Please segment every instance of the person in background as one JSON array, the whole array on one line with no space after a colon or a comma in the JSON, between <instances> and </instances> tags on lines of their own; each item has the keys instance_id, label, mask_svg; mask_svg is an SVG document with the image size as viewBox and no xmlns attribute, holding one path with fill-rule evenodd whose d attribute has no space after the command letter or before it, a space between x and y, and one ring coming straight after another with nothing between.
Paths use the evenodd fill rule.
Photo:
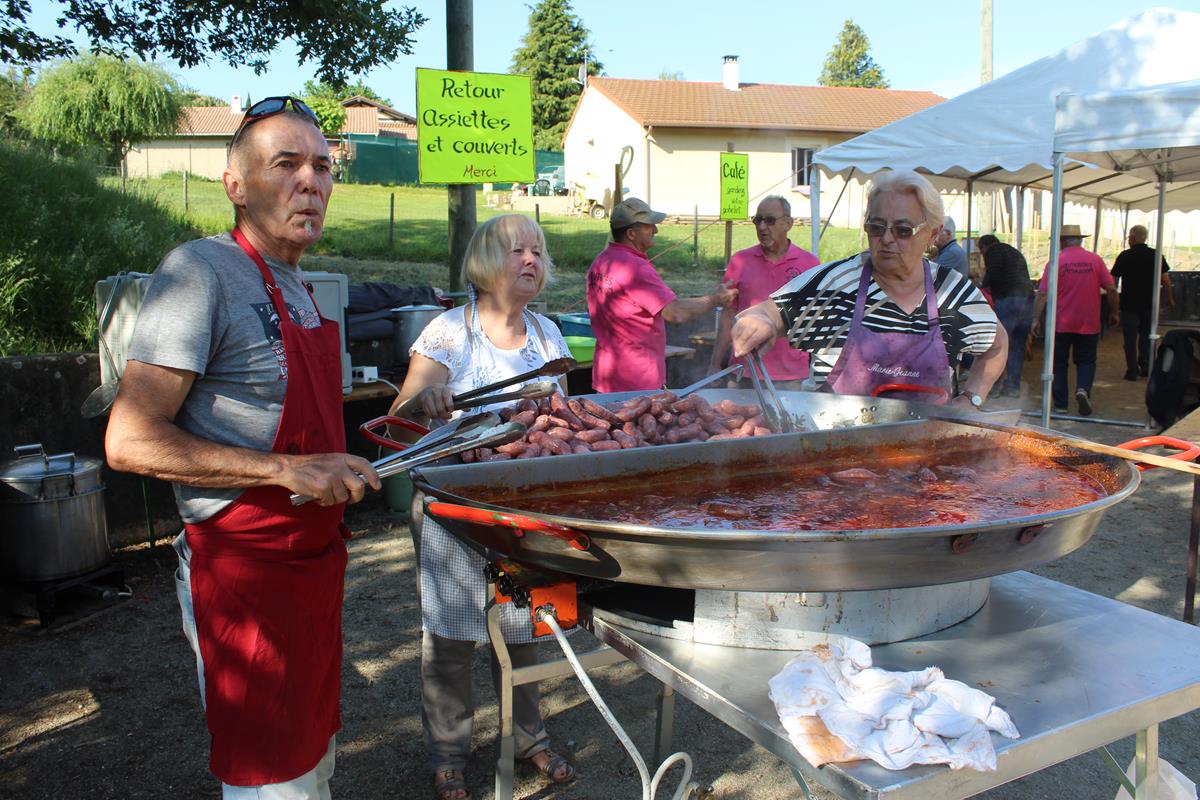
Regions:
<instances>
[{"instance_id":1,"label":"person in background","mask_svg":"<svg viewBox=\"0 0 1200 800\"><path fill-rule=\"evenodd\" d=\"M813 377L825 390L859 396L900 390L907 399L941 399L964 409L980 408L1005 366L1007 337L979 289L953 269L931 263L922 256L941 229L944 213L940 195L925 177L911 171L887 171L873 178L864 228L868 236L869 252L806 270L764 301L739 314L731 334L735 357L785 335L792 347L810 352ZM955 396L951 367L967 351L977 354L975 367Z\"/></svg>"},{"instance_id":2,"label":"person in background","mask_svg":"<svg viewBox=\"0 0 1200 800\"><path fill-rule=\"evenodd\" d=\"M1113 280L1119 282L1119 305L1126 369L1123 379L1131 381L1148 375L1150 354L1149 339L1153 298L1154 266L1156 251L1147 245L1148 232L1146 226L1136 225L1130 228L1127 238L1129 247L1117 256L1111 273ZM1168 273L1170 268L1164 256L1161 266L1161 286L1165 288L1168 307L1174 307L1172 287Z\"/></svg>"},{"instance_id":3,"label":"person in background","mask_svg":"<svg viewBox=\"0 0 1200 800\"><path fill-rule=\"evenodd\" d=\"M937 247L937 254L931 258L941 266L952 268L965 278L968 278L968 266L966 254L955 238L955 220L951 217L947 216L944 221L940 233L935 237L934 241Z\"/></svg>"},{"instance_id":4,"label":"person in background","mask_svg":"<svg viewBox=\"0 0 1200 800\"><path fill-rule=\"evenodd\" d=\"M981 287L991 294L997 315L1009 338L1007 365L999 395L1019 398L1026 343L1032 320L1033 288L1026 260L1020 251L991 234L985 234L979 238L979 247L986 265Z\"/></svg>"},{"instance_id":5,"label":"person in background","mask_svg":"<svg viewBox=\"0 0 1200 800\"><path fill-rule=\"evenodd\" d=\"M1069 361L1073 358L1076 368L1076 401L1080 415L1088 416L1093 412L1092 393L1100 328L1100 300L1102 293L1108 300L1108 325L1115 326L1119 323L1118 298L1113 279L1102 259L1082 247L1083 235L1078 225L1062 225L1060 238L1059 272L1053 362L1052 400L1055 411L1068 411L1068 379ZM1044 327L1043 316L1047 302L1050 266L1048 262L1038 287L1031 329L1035 336L1041 335Z\"/></svg>"},{"instance_id":6,"label":"person in background","mask_svg":"<svg viewBox=\"0 0 1200 800\"><path fill-rule=\"evenodd\" d=\"M339 325L321 317L298 267L301 254L320 238L332 184L330 154L314 113L296 98L274 96L250 107L231 141L222 183L236 215L233 231L176 247L159 265L142 308L105 437L109 466L171 481L186 530L174 541L180 562L175 577L185 633L194 650L211 745L210 768L221 781L225 800L328 800L339 727L343 587L349 531L341 522L345 505L361 500L367 487L381 488L371 463L345 452ZM291 493L313 496L314 503L297 507L290 502Z\"/></svg>"},{"instance_id":7,"label":"person in background","mask_svg":"<svg viewBox=\"0 0 1200 800\"><path fill-rule=\"evenodd\" d=\"M432 319L412 347L406 380L389 413L405 415L419 406L428 420L445 420L454 416L452 396L539 368L548 361L570 355L560 331L549 319L527 308L549 280L553 266L541 228L528 216L512 214L494 217L479 226L469 242L464 258L465 282L471 287L472 301ZM421 655L422 725L438 800L469 800L464 771L470 751L474 710L471 665L477 644L487 642L485 560L422 512L419 496L413 503L412 528L419 559L418 582L423 624ZM570 781L576 772L566 758L553 751L539 709L540 696L536 682L513 688L513 726L516 758L527 761L554 784ZM538 660L528 611L509 603L501 608L502 627L514 667L530 666ZM499 685L499 666L492 654L493 680Z\"/></svg>"},{"instance_id":8,"label":"person in background","mask_svg":"<svg viewBox=\"0 0 1200 800\"><path fill-rule=\"evenodd\" d=\"M653 210L641 199L629 198L614 206L610 222L612 240L594 260L588 271L586 291L590 320L597 343L593 365L592 387L598 392L653 390L664 387L666 377L665 353L666 341L665 323L682 324L710 310L732 304L739 294L737 289L722 284L708 295L681 299L664 283L647 256L665 214Z\"/></svg>"},{"instance_id":9,"label":"person in background","mask_svg":"<svg viewBox=\"0 0 1200 800\"><path fill-rule=\"evenodd\" d=\"M718 320L716 338L709 368L710 373L720 370L731 345L731 332L735 314L769 298L772 293L807 269L819 264L818 258L790 242L788 234L793 224L790 205L786 198L775 195L762 198L753 219L759 244L734 253L722 277L725 285L737 287L738 294L734 304L722 308ZM781 388L799 388L799 382L808 376L808 353L788 347L787 341L777 340L772 348L763 357L763 363L772 380Z\"/></svg>"}]
</instances>

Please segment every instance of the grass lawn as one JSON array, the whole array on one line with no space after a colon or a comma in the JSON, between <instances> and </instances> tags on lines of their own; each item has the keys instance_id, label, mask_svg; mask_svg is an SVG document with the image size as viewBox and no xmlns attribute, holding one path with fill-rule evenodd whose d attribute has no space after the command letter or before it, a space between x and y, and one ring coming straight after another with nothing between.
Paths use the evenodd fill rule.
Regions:
<instances>
[{"instance_id":1,"label":"grass lawn","mask_svg":"<svg viewBox=\"0 0 1200 800\"><path fill-rule=\"evenodd\" d=\"M338 184L331 201L324 236L303 260L305 269L345 273L353 284L373 279L405 285L428 284L447 289L450 280L445 263L448 233L446 191L440 188ZM609 234L607 221L578 216L560 217L542 215L542 224L557 271L556 279L540 297L554 311L584 308L584 275L594 256L605 247ZM701 226L696 249L693 245L693 225L662 225L652 257L667 283L682 296L705 293L714 287L724 268L724 225ZM227 229L232 223L232 214L220 182L191 178L188 183L187 220L209 235ZM179 174L156 179L127 181L127 191L140 193L179 214L184 215L183 180ZM822 257L831 259L859 251L859 232L830 227L822 242ZM734 225L732 246L735 251L756 243L753 227L749 223ZM807 225L796 225L791 239L805 248L811 239ZM395 221L392 247L388 246L389 204L395 193ZM481 221L502 212L484 207L480 201L477 213Z\"/></svg>"}]
</instances>

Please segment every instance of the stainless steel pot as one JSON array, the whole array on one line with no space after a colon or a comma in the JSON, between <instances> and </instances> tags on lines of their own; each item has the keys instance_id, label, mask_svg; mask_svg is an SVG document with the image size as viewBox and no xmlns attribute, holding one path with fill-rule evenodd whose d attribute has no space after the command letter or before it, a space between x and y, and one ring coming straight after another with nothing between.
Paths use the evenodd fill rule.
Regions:
<instances>
[{"instance_id":1,"label":"stainless steel pot","mask_svg":"<svg viewBox=\"0 0 1200 800\"><path fill-rule=\"evenodd\" d=\"M0 574L9 579L21 582L43 582L81 575L104 566L111 560L100 470L103 462L99 459L70 453L47 455L41 443L15 447L17 458L0 465L0 564Z\"/></svg>"},{"instance_id":2,"label":"stainless steel pot","mask_svg":"<svg viewBox=\"0 0 1200 800\"><path fill-rule=\"evenodd\" d=\"M442 307L433 305L411 305L391 309L391 316L393 323L393 336L394 358L397 363L407 364L409 360L409 351L426 325L446 310Z\"/></svg>"}]
</instances>

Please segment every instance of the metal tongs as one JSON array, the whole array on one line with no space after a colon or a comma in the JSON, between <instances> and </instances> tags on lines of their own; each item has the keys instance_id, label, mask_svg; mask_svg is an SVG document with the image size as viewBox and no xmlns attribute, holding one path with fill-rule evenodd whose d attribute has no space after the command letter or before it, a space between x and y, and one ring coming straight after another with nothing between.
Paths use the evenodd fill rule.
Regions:
<instances>
[{"instance_id":1,"label":"metal tongs","mask_svg":"<svg viewBox=\"0 0 1200 800\"><path fill-rule=\"evenodd\" d=\"M769 426L775 432L793 432L795 427L764 365L761 354L758 349L753 349L747 354L748 372L755 392Z\"/></svg>"},{"instance_id":2,"label":"metal tongs","mask_svg":"<svg viewBox=\"0 0 1200 800\"><path fill-rule=\"evenodd\" d=\"M514 422L499 424L499 417L494 414L480 414L477 422L452 429L446 434L436 431L414 445L402 451L372 462L372 466L381 479L405 472L412 468L472 449L484 447L492 447L514 441L524 436L527 430L524 425ZM316 499L307 495L291 494L292 505L298 506Z\"/></svg>"},{"instance_id":3,"label":"metal tongs","mask_svg":"<svg viewBox=\"0 0 1200 800\"><path fill-rule=\"evenodd\" d=\"M492 395L468 397L460 395L453 398L453 410L459 410L508 401L526 399L536 400L548 397L561 389L557 381L540 381L522 387L515 391ZM419 418L425 416L424 407L416 406L409 413L414 418Z\"/></svg>"},{"instance_id":4,"label":"metal tongs","mask_svg":"<svg viewBox=\"0 0 1200 800\"><path fill-rule=\"evenodd\" d=\"M464 402L484 397L490 393L535 377L556 377L564 374L577 367L577 361L570 357L563 357L546 362L539 368L453 396L452 401L454 409L468 408L511 399L520 399L529 395L515 395L511 393L490 396L478 403ZM393 412L396 416L419 416L424 414L415 396L410 398ZM555 382L539 382L531 385L541 387ZM544 395L540 394L530 399L537 399L554 393L551 391Z\"/></svg>"},{"instance_id":5,"label":"metal tongs","mask_svg":"<svg viewBox=\"0 0 1200 800\"><path fill-rule=\"evenodd\" d=\"M706 376L700 380L681 389L675 391L676 396L681 399L700 389L705 387L724 377L732 375L736 379L740 379L743 371L743 365L738 363L719 371Z\"/></svg>"}]
</instances>

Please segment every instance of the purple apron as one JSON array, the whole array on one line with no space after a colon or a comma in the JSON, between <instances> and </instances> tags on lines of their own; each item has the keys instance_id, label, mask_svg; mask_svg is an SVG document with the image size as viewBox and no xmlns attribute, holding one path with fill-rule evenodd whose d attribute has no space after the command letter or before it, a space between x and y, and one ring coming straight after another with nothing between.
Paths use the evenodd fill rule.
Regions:
<instances>
[{"instance_id":1,"label":"purple apron","mask_svg":"<svg viewBox=\"0 0 1200 800\"><path fill-rule=\"evenodd\" d=\"M904 384L943 390L948 398L951 387L948 356L940 327L936 294L929 262L923 259L928 331L921 335L876 332L868 329L863 323L865 304L872 272L871 259L865 258L857 293L854 311L846 341L839 358L828 376L826 385L838 394L870 395L879 387L886 384Z\"/></svg>"}]
</instances>

